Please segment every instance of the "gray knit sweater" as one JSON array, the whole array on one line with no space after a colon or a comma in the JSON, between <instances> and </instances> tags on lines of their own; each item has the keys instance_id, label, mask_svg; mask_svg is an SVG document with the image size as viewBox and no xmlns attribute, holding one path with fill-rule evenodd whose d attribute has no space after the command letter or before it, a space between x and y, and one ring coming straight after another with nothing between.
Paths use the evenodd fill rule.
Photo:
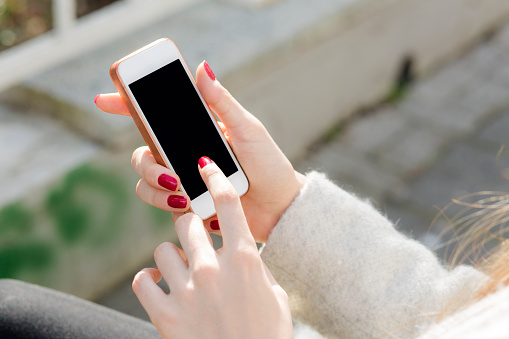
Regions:
<instances>
[{"instance_id":1,"label":"gray knit sweater","mask_svg":"<svg viewBox=\"0 0 509 339\"><path fill-rule=\"evenodd\" d=\"M272 232L262 251L262 257L276 279L289 295L293 318L309 326L328 338L509 338L509 289L505 288L465 308L473 293L486 279L482 273L469 266L460 266L450 270L444 267L426 247L398 232L390 222L367 202L360 199L336 186L322 174L314 172L307 175L307 182L296 199L284 214ZM456 313L437 324L437 316L446 305L455 305Z\"/></svg>"}]
</instances>

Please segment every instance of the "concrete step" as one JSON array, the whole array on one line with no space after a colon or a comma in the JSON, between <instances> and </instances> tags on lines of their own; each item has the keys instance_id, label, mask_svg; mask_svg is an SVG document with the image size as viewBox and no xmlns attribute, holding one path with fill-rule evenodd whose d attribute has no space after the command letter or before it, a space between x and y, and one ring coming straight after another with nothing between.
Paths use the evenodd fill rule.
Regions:
<instances>
[{"instance_id":1,"label":"concrete step","mask_svg":"<svg viewBox=\"0 0 509 339\"><path fill-rule=\"evenodd\" d=\"M219 77L234 73L256 59L274 49L291 41L299 32L304 31L313 26L332 13L339 13L360 0L345 0L341 1L325 0L309 6L308 1L294 0L282 2L258 11L252 11L213 1L200 2L190 8L117 41L107 46L91 52L28 80L13 92L3 96L4 100L11 100L27 104L26 98L30 96L32 105L49 107L49 111L55 114L92 139L109 144L122 144L125 137L137 133L131 120L124 117L111 116L97 110L92 100L98 93L115 91L108 72L112 63L127 54L154 40L163 37L172 38L177 44L192 71L202 60L207 59Z\"/></svg>"},{"instance_id":2,"label":"concrete step","mask_svg":"<svg viewBox=\"0 0 509 339\"><path fill-rule=\"evenodd\" d=\"M99 153L100 147L91 141L73 133L61 122L40 114L35 111L23 111L4 105L0 103L0 160L0 185L2 189L0 196L0 207L28 195L39 187L44 186L60 177L82 164L87 162Z\"/></svg>"},{"instance_id":3,"label":"concrete step","mask_svg":"<svg viewBox=\"0 0 509 339\"><path fill-rule=\"evenodd\" d=\"M377 102L391 91L402 60L411 56L416 73L425 73L444 61L460 53L483 34L503 22L509 14L509 3L505 1L478 2L474 4L468 0L451 0L445 6L442 0L431 0L424 3L419 0L324 0L311 4L305 0L280 1L255 11L210 0L198 3L183 11L104 47L89 53L27 81L17 90L21 101L34 94L77 129L98 141L109 144L122 144L137 131L130 119L108 116L96 109L92 100L97 93L115 91L108 74L108 70L113 61L162 36L175 40L191 69L204 59L208 60L218 77L242 103L261 119L289 157L295 159L304 154L305 148L323 134L330 124L346 118L358 109ZM316 109L320 114L320 119L315 119ZM297 120L300 124L287 124Z\"/></svg>"}]
</instances>

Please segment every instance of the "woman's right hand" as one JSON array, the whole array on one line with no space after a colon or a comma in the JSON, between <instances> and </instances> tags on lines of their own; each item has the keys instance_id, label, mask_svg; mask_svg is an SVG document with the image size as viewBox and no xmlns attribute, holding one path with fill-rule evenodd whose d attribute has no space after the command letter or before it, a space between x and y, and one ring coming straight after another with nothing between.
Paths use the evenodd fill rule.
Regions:
<instances>
[{"instance_id":1,"label":"woman's right hand","mask_svg":"<svg viewBox=\"0 0 509 339\"><path fill-rule=\"evenodd\" d=\"M163 338L278 338L293 338L292 323L287 294L277 282L262 261L256 245L248 227L239 197L234 188L216 164L209 161L199 162L201 176L208 189L215 204L219 219L223 227L223 247L216 251L201 219L193 213L174 213L175 230L179 238L182 249L171 243L163 243L155 251L153 255L158 268L146 268L137 274L133 282L133 290ZM170 293L166 295L156 283L163 277L169 287Z\"/></svg>"},{"instance_id":2,"label":"woman's right hand","mask_svg":"<svg viewBox=\"0 0 509 339\"><path fill-rule=\"evenodd\" d=\"M298 194L305 181L305 177L294 170L290 162L275 143L261 122L241 106L231 95L215 78L207 63L203 62L198 66L196 77L197 85L205 100L221 120L220 126L231 146L247 176L250 183L249 191L241 199L243 208L252 233L256 241L264 243L281 216ZM143 201L148 202L156 207L168 210L167 202L163 199L154 199L154 197L168 196L168 192L160 185L160 175L164 174L179 178L166 168L157 164L147 147L143 147L136 150L133 155L133 165L137 171L143 178L138 185L137 193ZM130 115L119 94L114 94L103 94L96 97L96 104L101 110L115 114ZM214 217L205 222L210 231L214 232L215 226L210 229L210 222L218 219ZM184 208L190 207L188 202Z\"/></svg>"}]
</instances>

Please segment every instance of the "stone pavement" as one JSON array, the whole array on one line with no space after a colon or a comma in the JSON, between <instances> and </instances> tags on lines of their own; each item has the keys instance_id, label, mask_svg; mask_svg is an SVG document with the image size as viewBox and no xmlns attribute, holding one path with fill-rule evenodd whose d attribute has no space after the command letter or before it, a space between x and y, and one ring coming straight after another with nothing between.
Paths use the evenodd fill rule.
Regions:
<instances>
[{"instance_id":1,"label":"stone pavement","mask_svg":"<svg viewBox=\"0 0 509 339\"><path fill-rule=\"evenodd\" d=\"M444 234L447 224L445 218L438 218L438 222L433 223L434 217L455 198L481 191L509 191L509 177L504 178L504 169L509 168L509 151L503 152L497 157L502 146L508 146L509 116L509 28L508 25L488 41L483 42L467 55L451 63L432 76L415 84L401 101L384 105L358 116L346 126L339 128L340 132L329 142L315 147L304 160L297 164L297 170L318 169L326 173L341 186L369 199L393 221L397 223L399 229L434 249L439 249L439 255L444 257L446 248L443 244L447 238ZM447 217L453 217L460 210L456 205L446 211Z\"/></svg>"},{"instance_id":2,"label":"stone pavement","mask_svg":"<svg viewBox=\"0 0 509 339\"><path fill-rule=\"evenodd\" d=\"M421 241L430 248L439 249L439 255L444 256L445 249L439 245L447 238L443 234L445 222L432 223L435 216L453 199L469 193L488 190L509 192L509 181L503 177L504 169L509 168L509 150L497 157L502 146L508 146L509 118L509 25L488 40L474 48L471 52L446 66L436 73L416 83L400 102L384 105L359 115L345 125L338 127L339 132L327 142L313 147L305 158L294 164L298 170L304 172L310 169L323 171L340 185L362 196L371 198L374 204L396 223L401 231ZM112 294L100 301L104 305L148 319L130 291L130 280ZM451 208L452 217L457 209Z\"/></svg>"}]
</instances>

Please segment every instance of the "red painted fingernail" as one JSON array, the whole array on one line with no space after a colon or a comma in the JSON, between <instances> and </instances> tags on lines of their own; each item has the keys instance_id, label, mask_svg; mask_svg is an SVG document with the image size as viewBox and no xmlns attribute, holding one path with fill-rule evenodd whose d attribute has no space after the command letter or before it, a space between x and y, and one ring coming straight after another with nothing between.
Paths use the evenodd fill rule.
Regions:
<instances>
[{"instance_id":1,"label":"red painted fingernail","mask_svg":"<svg viewBox=\"0 0 509 339\"><path fill-rule=\"evenodd\" d=\"M215 231L220 230L220 228L218 220L212 220L210 223L210 228Z\"/></svg>"},{"instance_id":2,"label":"red painted fingernail","mask_svg":"<svg viewBox=\"0 0 509 339\"><path fill-rule=\"evenodd\" d=\"M216 79L215 75L206 61L204 61L204 67L206 71L207 74L212 81L215 81Z\"/></svg>"},{"instance_id":3,"label":"red painted fingernail","mask_svg":"<svg viewBox=\"0 0 509 339\"><path fill-rule=\"evenodd\" d=\"M168 205L173 208L185 208L187 205L187 198L183 196L177 195L170 195L167 200Z\"/></svg>"},{"instance_id":4,"label":"red painted fingernail","mask_svg":"<svg viewBox=\"0 0 509 339\"><path fill-rule=\"evenodd\" d=\"M98 97L99 99L100 94L96 95L94 99L94 103L97 103Z\"/></svg>"},{"instance_id":5,"label":"red painted fingernail","mask_svg":"<svg viewBox=\"0 0 509 339\"><path fill-rule=\"evenodd\" d=\"M207 165L213 163L213 161L209 158L205 156L204 156L199 159L199 164L200 168L204 168Z\"/></svg>"},{"instance_id":6,"label":"red painted fingernail","mask_svg":"<svg viewBox=\"0 0 509 339\"><path fill-rule=\"evenodd\" d=\"M171 191L176 191L178 182L177 181L175 178L166 174L161 174L158 179L158 184L163 187Z\"/></svg>"}]
</instances>

